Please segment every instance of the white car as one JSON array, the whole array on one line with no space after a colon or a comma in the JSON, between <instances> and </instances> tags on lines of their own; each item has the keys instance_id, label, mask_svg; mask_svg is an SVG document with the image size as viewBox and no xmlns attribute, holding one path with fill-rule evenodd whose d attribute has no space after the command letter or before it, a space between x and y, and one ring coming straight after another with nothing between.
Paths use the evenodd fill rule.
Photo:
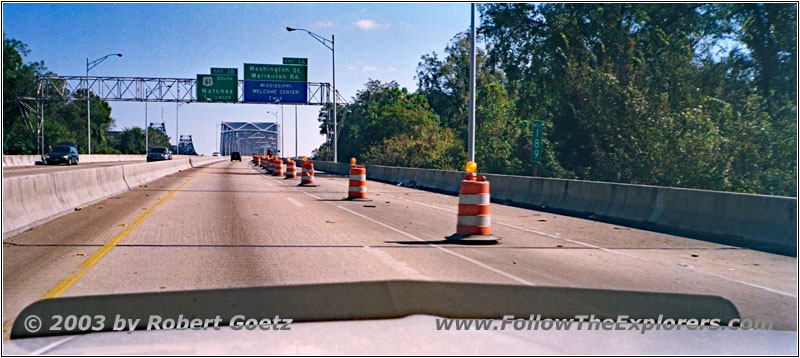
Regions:
<instances>
[{"instance_id":1,"label":"white car","mask_svg":"<svg viewBox=\"0 0 800 358\"><path fill-rule=\"evenodd\" d=\"M216 156L220 156L220 153L218 152L213 152L212 155L213 156L218 157Z\"/></svg>"}]
</instances>

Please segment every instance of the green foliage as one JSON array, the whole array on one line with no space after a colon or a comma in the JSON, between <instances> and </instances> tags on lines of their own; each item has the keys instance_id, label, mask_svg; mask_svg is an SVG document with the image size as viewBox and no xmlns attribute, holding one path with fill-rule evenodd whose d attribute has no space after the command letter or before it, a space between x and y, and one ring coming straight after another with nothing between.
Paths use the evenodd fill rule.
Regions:
<instances>
[{"instance_id":1,"label":"green foliage","mask_svg":"<svg viewBox=\"0 0 800 358\"><path fill-rule=\"evenodd\" d=\"M3 43L3 154L30 154L37 153L37 119L35 113L25 113L19 101L19 97L36 97L36 75L53 75L46 68L43 62L34 62L24 63L23 58L31 53L22 41L6 38L4 33ZM66 141L79 143L79 153L87 153L87 104L85 100L77 100L68 102L50 101L44 103L44 146L47 147ZM108 134L114 123L111 117L111 108L107 102L99 100L92 92L91 99L92 152L96 154L104 153L113 154L131 151L131 147L119 148L109 141ZM85 89L81 93L76 93L76 97L85 98ZM32 100L28 102L31 107L36 107Z\"/></svg>"},{"instance_id":2,"label":"green foliage","mask_svg":"<svg viewBox=\"0 0 800 358\"><path fill-rule=\"evenodd\" d=\"M716 3L554 4L498 3L479 5L482 20L479 32L487 50L477 52L476 158L480 172L530 174L531 124L537 120L543 121L543 157L539 174L545 176L790 196L797 196L797 4ZM441 59L436 53L423 56L417 68L418 95L427 101L414 101L417 111L398 111L387 101L389 89L378 90L373 82L357 97L351 114L356 118L343 124L348 140L340 142L340 150L348 157L368 154L369 160L389 165L430 166L461 169L466 156L469 50L465 33L456 34ZM454 135L454 141L428 127L433 124ZM441 142L447 149L421 139L420 134ZM426 125L404 123L430 117ZM436 116L421 115L429 108Z\"/></svg>"}]
</instances>

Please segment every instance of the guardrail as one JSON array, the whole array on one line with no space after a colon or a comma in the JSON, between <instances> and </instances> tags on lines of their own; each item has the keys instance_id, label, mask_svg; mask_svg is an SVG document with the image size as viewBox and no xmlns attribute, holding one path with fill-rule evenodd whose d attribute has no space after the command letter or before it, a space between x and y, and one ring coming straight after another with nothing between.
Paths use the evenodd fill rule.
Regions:
<instances>
[{"instance_id":1,"label":"guardrail","mask_svg":"<svg viewBox=\"0 0 800 358\"><path fill-rule=\"evenodd\" d=\"M49 173L4 178L2 188L3 194L2 225L4 238L73 211L77 207L85 206L180 171L225 160L229 157L185 157L166 161L147 163L136 163L102 167L90 167L83 169L57 171Z\"/></svg>"},{"instance_id":2,"label":"guardrail","mask_svg":"<svg viewBox=\"0 0 800 358\"><path fill-rule=\"evenodd\" d=\"M797 198L641 185L490 174L484 174L491 183L491 199L495 202L614 223L730 245L753 248L759 250L793 256L797 256ZM395 183L457 195L464 172L426 169L367 165L367 179ZM348 174L349 164L318 161L314 161L315 169L340 174Z\"/></svg>"}]
</instances>

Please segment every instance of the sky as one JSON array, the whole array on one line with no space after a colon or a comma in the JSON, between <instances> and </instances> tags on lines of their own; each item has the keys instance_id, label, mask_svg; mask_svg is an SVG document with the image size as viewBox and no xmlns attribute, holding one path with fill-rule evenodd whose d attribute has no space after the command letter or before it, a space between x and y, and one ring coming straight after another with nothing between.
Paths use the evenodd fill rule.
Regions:
<instances>
[{"instance_id":1,"label":"sky","mask_svg":"<svg viewBox=\"0 0 800 358\"><path fill-rule=\"evenodd\" d=\"M286 26L306 29L328 38L334 33L336 42L336 88L349 102L369 79L397 82L410 90L416 89L415 71L422 55L435 52L441 55L449 42L457 33L468 30L470 25L470 5L466 3L424 4L399 3L385 4L319 4L262 3L198 4L90 4L4 3L2 7L3 33L26 44L30 51L25 61L43 61L48 70L60 75L85 75L87 58L93 60L111 53L122 53L124 57L110 57L90 71L91 76L195 78L197 74L208 74L210 67L237 67L243 80L243 63L280 64L283 57L308 58L308 82L331 82L331 51L306 33L285 31ZM280 106L257 104L221 104L193 103L176 108L176 103L150 103L147 107L149 122L161 122L162 112L168 135L175 141L177 109L180 135L191 135L198 153L209 155L216 150L219 121L273 122L276 117L266 111L281 111ZM308 155L324 141L324 136L318 134L318 106L298 106L298 155ZM145 103L110 102L116 130L134 126L143 127L145 122ZM283 106L285 154L295 155L294 106Z\"/></svg>"}]
</instances>

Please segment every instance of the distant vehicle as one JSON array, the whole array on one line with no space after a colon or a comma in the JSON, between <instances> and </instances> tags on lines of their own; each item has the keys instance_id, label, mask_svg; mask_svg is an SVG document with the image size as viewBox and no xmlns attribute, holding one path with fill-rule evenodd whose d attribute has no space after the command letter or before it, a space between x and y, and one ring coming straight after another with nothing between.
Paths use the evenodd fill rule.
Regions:
<instances>
[{"instance_id":1,"label":"distant vehicle","mask_svg":"<svg viewBox=\"0 0 800 358\"><path fill-rule=\"evenodd\" d=\"M220 156L220 153L218 152L214 152L213 151L212 156Z\"/></svg>"},{"instance_id":2,"label":"distant vehicle","mask_svg":"<svg viewBox=\"0 0 800 358\"><path fill-rule=\"evenodd\" d=\"M241 162L241 156L240 152L232 152L231 155L231 161L237 160Z\"/></svg>"},{"instance_id":3,"label":"distant vehicle","mask_svg":"<svg viewBox=\"0 0 800 358\"><path fill-rule=\"evenodd\" d=\"M75 146L62 145L58 145L51 148L45 156L46 164L57 164L64 163L67 165L77 165L79 160L79 155L77 150Z\"/></svg>"},{"instance_id":4,"label":"distant vehicle","mask_svg":"<svg viewBox=\"0 0 800 358\"><path fill-rule=\"evenodd\" d=\"M160 147L156 146L150 148L147 154L147 162L155 161L168 160L172 160L172 153L168 148L164 147Z\"/></svg>"}]
</instances>

